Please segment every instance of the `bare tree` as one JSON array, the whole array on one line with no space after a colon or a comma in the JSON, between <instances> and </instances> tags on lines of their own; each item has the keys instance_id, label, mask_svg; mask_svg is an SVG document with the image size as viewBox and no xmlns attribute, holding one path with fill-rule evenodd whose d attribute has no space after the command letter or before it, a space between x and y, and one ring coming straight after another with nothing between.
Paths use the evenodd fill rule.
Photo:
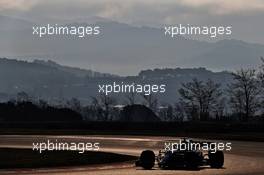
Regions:
<instances>
[{"instance_id":1,"label":"bare tree","mask_svg":"<svg viewBox=\"0 0 264 175\"><path fill-rule=\"evenodd\" d=\"M179 93L181 96L181 100L187 104L189 106L195 109L198 109L199 117L200 120L207 120L209 119L210 111L212 110L213 106L218 100L222 93L220 89L220 84L216 83L215 84L212 80L208 80L207 82L200 81L195 78L191 81L193 82L184 83L182 84L182 88L179 89Z\"/></svg>"},{"instance_id":2,"label":"bare tree","mask_svg":"<svg viewBox=\"0 0 264 175\"><path fill-rule=\"evenodd\" d=\"M98 98L92 96L90 97L91 99L91 106L95 108L97 108L99 106L99 102Z\"/></svg>"},{"instance_id":3,"label":"bare tree","mask_svg":"<svg viewBox=\"0 0 264 175\"><path fill-rule=\"evenodd\" d=\"M259 71L257 75L258 80L260 84L260 88L263 93L264 91L264 58L262 57L261 56L261 61L262 63L259 68Z\"/></svg>"},{"instance_id":4,"label":"bare tree","mask_svg":"<svg viewBox=\"0 0 264 175\"><path fill-rule=\"evenodd\" d=\"M110 96L104 94L100 96L100 101L103 107L104 111L104 120L112 120L112 116L110 116L110 109L112 105L116 104L116 99Z\"/></svg>"},{"instance_id":5,"label":"bare tree","mask_svg":"<svg viewBox=\"0 0 264 175\"><path fill-rule=\"evenodd\" d=\"M45 100L39 99L38 104L39 107L42 108L47 108L48 106L48 104Z\"/></svg>"},{"instance_id":6,"label":"bare tree","mask_svg":"<svg viewBox=\"0 0 264 175\"><path fill-rule=\"evenodd\" d=\"M197 105L192 101L181 98L180 97L178 104L177 102L178 109L182 109L182 113L183 113L182 115L183 117L186 116L188 120L193 120L191 121L199 120L199 109L198 105Z\"/></svg>"},{"instance_id":7,"label":"bare tree","mask_svg":"<svg viewBox=\"0 0 264 175\"><path fill-rule=\"evenodd\" d=\"M169 105L166 111L166 119L167 117L170 121L174 120L174 117L173 112L174 114L173 107L170 105Z\"/></svg>"},{"instance_id":8,"label":"bare tree","mask_svg":"<svg viewBox=\"0 0 264 175\"><path fill-rule=\"evenodd\" d=\"M136 102L136 93L131 91L132 92L129 92L126 96L128 106L129 105L134 105Z\"/></svg>"},{"instance_id":9,"label":"bare tree","mask_svg":"<svg viewBox=\"0 0 264 175\"><path fill-rule=\"evenodd\" d=\"M151 109L155 112L157 112L158 102L158 100L156 96L152 94L148 95L144 95L144 93L142 96L145 101L146 102L142 103Z\"/></svg>"},{"instance_id":10,"label":"bare tree","mask_svg":"<svg viewBox=\"0 0 264 175\"><path fill-rule=\"evenodd\" d=\"M258 75L258 77L261 82L262 88L264 88L264 59L262 56L261 59L262 63L260 67L260 71Z\"/></svg>"},{"instance_id":11,"label":"bare tree","mask_svg":"<svg viewBox=\"0 0 264 175\"><path fill-rule=\"evenodd\" d=\"M95 120L102 121L104 120L103 109L101 105L98 103L100 103L98 98L96 97L91 97L91 104L90 108L86 108L88 109L88 114L87 114L89 118L93 118ZM90 116L90 112L93 115L95 116Z\"/></svg>"},{"instance_id":12,"label":"bare tree","mask_svg":"<svg viewBox=\"0 0 264 175\"><path fill-rule=\"evenodd\" d=\"M113 105L117 104L116 103L116 99L111 96L103 94L101 94L98 98L94 97L90 97L92 98L92 105L93 109L97 111L98 116L97 117L98 120L107 121L112 120L114 116L112 115L111 115L113 111Z\"/></svg>"},{"instance_id":13,"label":"bare tree","mask_svg":"<svg viewBox=\"0 0 264 175\"><path fill-rule=\"evenodd\" d=\"M17 92L16 101L19 102L24 102L31 101L31 100L30 96L25 92L23 91L18 93Z\"/></svg>"},{"instance_id":14,"label":"bare tree","mask_svg":"<svg viewBox=\"0 0 264 175\"><path fill-rule=\"evenodd\" d=\"M228 89L227 91L229 95L229 102L231 106L230 106L233 110L236 115L238 115L239 120L243 120L244 112L244 105L243 94L244 94L242 90L234 90L229 84Z\"/></svg>"},{"instance_id":15,"label":"bare tree","mask_svg":"<svg viewBox=\"0 0 264 175\"><path fill-rule=\"evenodd\" d=\"M260 84L260 88L261 96L262 100L261 98L261 107L262 111L261 111L264 116L264 58L262 57L261 56L261 61L262 63L259 70L258 76L258 80Z\"/></svg>"},{"instance_id":16,"label":"bare tree","mask_svg":"<svg viewBox=\"0 0 264 175\"><path fill-rule=\"evenodd\" d=\"M213 111L215 115L215 119L218 120L222 120L224 118L225 114L225 112L227 100L225 97L221 97L223 98L219 98L219 99L213 106Z\"/></svg>"},{"instance_id":17,"label":"bare tree","mask_svg":"<svg viewBox=\"0 0 264 175\"><path fill-rule=\"evenodd\" d=\"M256 74L254 69L242 69L233 74L234 80L234 82L229 85L229 90L228 90L230 97L230 99L231 107L240 114L242 120L246 121L256 112L258 105L259 92L257 79L256 78Z\"/></svg>"},{"instance_id":18,"label":"bare tree","mask_svg":"<svg viewBox=\"0 0 264 175\"><path fill-rule=\"evenodd\" d=\"M72 98L68 101L67 101L66 105L71 109L75 111L80 112L81 108L81 103L79 99L75 98Z\"/></svg>"},{"instance_id":19,"label":"bare tree","mask_svg":"<svg viewBox=\"0 0 264 175\"><path fill-rule=\"evenodd\" d=\"M174 110L173 106L172 106L168 104L164 105L163 105L159 107L158 112L158 116L164 121L175 121L176 119L174 114Z\"/></svg>"},{"instance_id":20,"label":"bare tree","mask_svg":"<svg viewBox=\"0 0 264 175\"><path fill-rule=\"evenodd\" d=\"M185 112L185 110L183 104L179 102L175 104L174 111L175 111L174 114L175 118L174 116L175 119L173 120L182 121L184 120Z\"/></svg>"}]
</instances>

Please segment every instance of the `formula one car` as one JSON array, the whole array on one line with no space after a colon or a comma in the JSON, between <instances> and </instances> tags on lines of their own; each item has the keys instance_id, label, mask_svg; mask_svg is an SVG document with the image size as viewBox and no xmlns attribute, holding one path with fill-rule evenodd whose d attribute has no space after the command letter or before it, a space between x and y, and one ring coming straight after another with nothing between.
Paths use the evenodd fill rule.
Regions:
<instances>
[{"instance_id":1,"label":"formula one car","mask_svg":"<svg viewBox=\"0 0 264 175\"><path fill-rule=\"evenodd\" d=\"M224 163L224 155L223 151L213 150L207 150L206 154L205 152L198 149L184 150L176 149L172 149L174 150L160 150L158 155L156 157L154 151L150 150L146 150L142 152L139 158L140 159L135 162L136 166L144 167L142 168L147 169L151 169L155 166L155 162L156 160L159 167L159 168L166 169L177 169L181 168L192 169L196 169L201 166L209 165L212 168L222 168ZM210 142L196 142L184 138L182 142L182 143L191 144L195 144L200 146L206 144L210 144Z\"/></svg>"}]
</instances>

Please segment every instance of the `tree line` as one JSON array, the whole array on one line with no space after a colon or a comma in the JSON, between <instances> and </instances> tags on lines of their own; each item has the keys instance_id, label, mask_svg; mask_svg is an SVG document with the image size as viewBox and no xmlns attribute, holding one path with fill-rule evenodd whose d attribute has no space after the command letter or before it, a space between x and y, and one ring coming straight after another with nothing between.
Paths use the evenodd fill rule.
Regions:
<instances>
[{"instance_id":1,"label":"tree line","mask_svg":"<svg viewBox=\"0 0 264 175\"><path fill-rule=\"evenodd\" d=\"M186 83L182 83L181 88L177 90L180 96L179 100L173 105L169 104L165 105L160 105L157 97L152 94L147 96L145 95L140 95L141 99L144 99L142 103L151 109L164 121L178 121L189 120L193 121L224 120L236 120L245 122L251 120L263 120L264 114L264 59L261 57L261 65L256 69L241 69L231 73L234 79L226 87L222 87L222 85L211 80L203 81L196 78L192 79L192 81ZM93 111L104 120L113 120L118 111L110 107L116 104L117 100L110 96L101 96L98 98L93 97L92 104L89 111ZM137 94L133 93L129 93L126 97L126 105L130 105L137 104Z\"/></svg>"},{"instance_id":2,"label":"tree line","mask_svg":"<svg viewBox=\"0 0 264 175\"><path fill-rule=\"evenodd\" d=\"M258 116L263 117L264 113L264 60L262 57L261 60L262 64L258 70L254 69L241 69L237 71L232 73L233 80L225 89L221 88L221 84L213 82L212 80L204 81L200 81L195 78L190 82L182 84L182 87L178 91L181 97L178 104L178 108L183 109L183 113L187 114L191 120L207 120L214 119L218 120L231 118L236 119L242 121L247 121L252 118Z\"/></svg>"},{"instance_id":3,"label":"tree line","mask_svg":"<svg viewBox=\"0 0 264 175\"><path fill-rule=\"evenodd\" d=\"M204 81L194 77L190 82L182 83L180 88L176 90L180 96L179 100L174 104L160 104L158 98L154 94L146 95L139 95L135 93L128 93L125 98L125 105L118 105L118 100L112 96L108 95L101 95L97 97L91 97L91 103L86 106L82 106L80 101L76 98L69 99L63 104L55 106L52 110L59 109L70 109L80 114L84 120L109 121L117 121L124 106L127 105L134 105L140 103L148 107L163 121L182 121L186 120L191 121L227 120L236 120L246 122L250 120L263 120L264 114L264 59L261 57L261 65L255 69L242 69L232 72L233 80L225 88L219 83L217 83L210 79ZM24 103L33 101L26 92L17 93L17 98L13 104L13 106L10 101L7 106L2 104L2 109L6 109L12 107L20 107L26 104L32 107L32 103ZM39 110L47 109L51 109L47 102L39 100L33 103L39 107Z\"/></svg>"}]
</instances>

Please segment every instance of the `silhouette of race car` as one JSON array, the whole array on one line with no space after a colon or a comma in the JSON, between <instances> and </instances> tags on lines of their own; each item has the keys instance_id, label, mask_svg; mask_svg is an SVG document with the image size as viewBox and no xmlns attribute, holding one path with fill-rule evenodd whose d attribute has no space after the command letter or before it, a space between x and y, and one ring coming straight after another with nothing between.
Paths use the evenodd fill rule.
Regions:
<instances>
[{"instance_id":1,"label":"silhouette of race car","mask_svg":"<svg viewBox=\"0 0 264 175\"><path fill-rule=\"evenodd\" d=\"M212 168L222 168L224 164L224 155L223 151L218 151L211 147L212 148L206 151L208 152L205 153L199 149L194 149L188 150L190 149L182 150L178 149L170 150L160 150L158 155L156 157L154 151L150 150L146 150L142 152L138 160L134 163L138 166L145 168L143 169L152 169L154 166L156 161L159 167L159 168L166 169L177 169L181 168L192 169L196 169L200 167L200 166L204 166L208 165ZM211 144L211 142L197 142L187 139L184 138L182 142L182 143L189 144L193 143L199 146L206 144Z\"/></svg>"}]
</instances>

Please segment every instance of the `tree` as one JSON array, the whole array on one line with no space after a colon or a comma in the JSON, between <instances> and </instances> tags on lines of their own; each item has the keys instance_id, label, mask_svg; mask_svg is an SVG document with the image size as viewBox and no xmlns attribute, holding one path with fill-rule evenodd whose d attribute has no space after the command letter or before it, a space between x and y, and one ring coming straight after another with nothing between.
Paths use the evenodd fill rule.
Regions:
<instances>
[{"instance_id":1,"label":"tree","mask_svg":"<svg viewBox=\"0 0 264 175\"><path fill-rule=\"evenodd\" d=\"M261 64L258 75L258 80L260 84L260 91L262 95L261 96L262 100L261 98L261 105L262 103L261 107L263 115L264 115L264 59L262 56L261 58L262 64Z\"/></svg>"},{"instance_id":2,"label":"tree","mask_svg":"<svg viewBox=\"0 0 264 175\"><path fill-rule=\"evenodd\" d=\"M127 104L130 105L134 105L136 101L136 93L131 91L132 92L129 92L126 96L127 100Z\"/></svg>"},{"instance_id":3,"label":"tree","mask_svg":"<svg viewBox=\"0 0 264 175\"><path fill-rule=\"evenodd\" d=\"M242 90L237 90L239 89L235 90L231 87L233 86L228 86L228 93L230 97L229 101L230 105L230 106L233 110L236 115L238 115L239 120L243 120L244 112L243 113L244 105L243 94Z\"/></svg>"},{"instance_id":4,"label":"tree","mask_svg":"<svg viewBox=\"0 0 264 175\"><path fill-rule=\"evenodd\" d=\"M159 107L158 114L159 118L160 118L164 121L174 121L175 119L174 114L174 110L172 106L168 104L167 105L163 105Z\"/></svg>"},{"instance_id":5,"label":"tree","mask_svg":"<svg viewBox=\"0 0 264 175\"><path fill-rule=\"evenodd\" d=\"M76 98L72 98L68 101L67 102L67 106L71 109L75 111L80 112L81 110L81 104L80 100L79 100Z\"/></svg>"},{"instance_id":6,"label":"tree","mask_svg":"<svg viewBox=\"0 0 264 175\"><path fill-rule=\"evenodd\" d=\"M175 112L175 116L174 114L175 118L174 116L175 119L173 120L182 121L184 120L185 112L183 104L179 102L180 103L176 103L175 106L174 110Z\"/></svg>"},{"instance_id":7,"label":"tree","mask_svg":"<svg viewBox=\"0 0 264 175\"><path fill-rule=\"evenodd\" d=\"M104 119L105 121L109 120L113 120L112 119L113 116L110 116L110 109L111 111L110 107L115 104L116 104L116 100L113 97L109 96L108 96L104 94L105 95L101 95L100 98L101 104L103 105L104 113Z\"/></svg>"},{"instance_id":8,"label":"tree","mask_svg":"<svg viewBox=\"0 0 264 175\"><path fill-rule=\"evenodd\" d=\"M30 96L25 92L23 91L16 94L18 95L16 96L17 100L15 101L20 102L25 102L28 101L26 102L31 101L31 100Z\"/></svg>"},{"instance_id":9,"label":"tree","mask_svg":"<svg viewBox=\"0 0 264 175\"><path fill-rule=\"evenodd\" d=\"M38 104L39 107L43 109L47 108L48 106L48 104L45 100L39 99Z\"/></svg>"},{"instance_id":10,"label":"tree","mask_svg":"<svg viewBox=\"0 0 264 175\"><path fill-rule=\"evenodd\" d=\"M253 116L256 111L258 106L259 94L258 83L256 78L256 74L254 69L242 69L232 74L235 81L228 86L229 88L228 93L229 91L231 107L240 115L240 119L246 121L248 121L249 117Z\"/></svg>"},{"instance_id":11,"label":"tree","mask_svg":"<svg viewBox=\"0 0 264 175\"><path fill-rule=\"evenodd\" d=\"M173 111L173 107L170 105L169 105L166 111L166 118L168 118L171 122L174 118Z\"/></svg>"},{"instance_id":12,"label":"tree","mask_svg":"<svg viewBox=\"0 0 264 175\"><path fill-rule=\"evenodd\" d=\"M92 98L92 105L97 112L98 116L97 119L100 120L105 121L112 120L114 116L110 114L114 113L113 112L113 108L112 108L115 103L116 105L116 99L110 96L103 94L98 97L99 98L93 97Z\"/></svg>"},{"instance_id":13,"label":"tree","mask_svg":"<svg viewBox=\"0 0 264 175\"><path fill-rule=\"evenodd\" d=\"M85 114L86 118L92 119L94 120L103 121L103 119L104 119L102 106L100 106L99 101L99 99L95 97L91 97L91 103L90 107L86 107L86 110Z\"/></svg>"},{"instance_id":14,"label":"tree","mask_svg":"<svg viewBox=\"0 0 264 175\"><path fill-rule=\"evenodd\" d=\"M260 71L258 75L259 81L260 81L262 90L264 90L264 59L262 56L261 59L262 63L260 67Z\"/></svg>"},{"instance_id":15,"label":"tree","mask_svg":"<svg viewBox=\"0 0 264 175\"><path fill-rule=\"evenodd\" d=\"M152 111L157 112L158 100L156 96L152 94L148 95L144 95L144 93L142 96L145 101L145 103L142 103L145 105L152 110Z\"/></svg>"},{"instance_id":16,"label":"tree","mask_svg":"<svg viewBox=\"0 0 264 175\"><path fill-rule=\"evenodd\" d=\"M220 84L216 83L209 79L209 80L205 82L197 80L195 77L191 82L185 83L182 84L182 88L180 88L178 92L179 92L182 101L188 106L193 109L197 109L198 111L199 119L202 120L208 120L209 118L210 112L215 104L218 100L222 93L220 89Z\"/></svg>"},{"instance_id":17,"label":"tree","mask_svg":"<svg viewBox=\"0 0 264 175\"><path fill-rule=\"evenodd\" d=\"M221 120L223 119L225 115L225 112L227 101L228 100L224 97L221 98L217 101L213 107L213 111L215 115L215 119L217 120Z\"/></svg>"}]
</instances>

